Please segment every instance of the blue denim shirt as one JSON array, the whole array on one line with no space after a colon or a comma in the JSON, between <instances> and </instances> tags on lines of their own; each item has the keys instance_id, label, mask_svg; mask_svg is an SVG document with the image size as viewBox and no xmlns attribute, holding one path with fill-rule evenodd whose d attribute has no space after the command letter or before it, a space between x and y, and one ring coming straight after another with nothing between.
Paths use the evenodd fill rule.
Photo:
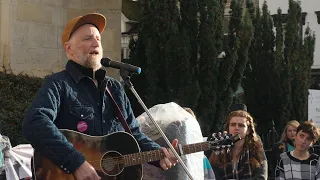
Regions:
<instances>
[{"instance_id":1,"label":"blue denim shirt","mask_svg":"<svg viewBox=\"0 0 320 180\"><path fill-rule=\"evenodd\" d=\"M85 122L87 125L87 130L81 129L82 133L94 136L99 136L118 131L124 131L120 121L117 119L112 102L106 90L106 86L109 88L111 93L122 112L128 124L142 151L158 149L161 147L147 137L141 130L140 126L133 114L130 103L119 81L106 76L106 71L101 69L96 72L95 76L98 80L98 88L95 84L92 78L93 74L92 70L81 66L70 59L66 65L66 69L58 73L48 76L38 93L25 117L23 127L23 133L26 138L35 149L43 155L51 160L67 173L72 173L85 161L85 157L73 147L61 133L58 129L67 129L79 131L78 122Z\"/></svg>"}]
</instances>

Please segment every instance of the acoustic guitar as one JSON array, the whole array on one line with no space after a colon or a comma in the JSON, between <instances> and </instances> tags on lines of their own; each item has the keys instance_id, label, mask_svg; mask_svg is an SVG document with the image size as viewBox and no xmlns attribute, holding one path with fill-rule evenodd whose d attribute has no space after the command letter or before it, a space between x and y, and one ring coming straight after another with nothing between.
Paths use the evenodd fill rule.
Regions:
<instances>
[{"instance_id":1,"label":"acoustic guitar","mask_svg":"<svg viewBox=\"0 0 320 180\"><path fill-rule=\"evenodd\" d=\"M72 143L75 148L84 155L86 159L95 169L101 178L101 180L133 180L142 178L142 165L140 164L156 161L164 158L165 156L162 150L156 150L141 152L137 142L133 136L125 132L119 132L113 133L103 136L91 136L71 130L60 130L70 143ZM48 159L35 150L32 164L33 176L33 180L75 180L75 178L72 174L68 174ZM177 151L178 154L189 154L201 151L212 150L218 152L224 152L229 150L240 137L233 137L229 134L223 133L219 133L219 136L213 137L211 141L185 145L181 148L183 152Z\"/></svg>"}]
</instances>

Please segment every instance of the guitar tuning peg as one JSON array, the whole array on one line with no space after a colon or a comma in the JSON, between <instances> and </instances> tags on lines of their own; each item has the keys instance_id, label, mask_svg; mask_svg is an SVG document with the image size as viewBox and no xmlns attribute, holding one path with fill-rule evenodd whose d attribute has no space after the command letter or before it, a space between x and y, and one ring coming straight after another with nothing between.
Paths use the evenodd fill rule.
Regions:
<instances>
[{"instance_id":1,"label":"guitar tuning peg","mask_svg":"<svg viewBox=\"0 0 320 180\"><path fill-rule=\"evenodd\" d=\"M230 152L230 148L228 148L227 151L228 154Z\"/></svg>"},{"instance_id":2,"label":"guitar tuning peg","mask_svg":"<svg viewBox=\"0 0 320 180\"><path fill-rule=\"evenodd\" d=\"M221 137L222 133L220 132L218 132L218 136Z\"/></svg>"},{"instance_id":3,"label":"guitar tuning peg","mask_svg":"<svg viewBox=\"0 0 320 180\"><path fill-rule=\"evenodd\" d=\"M216 133L213 133L212 136L214 139L216 137Z\"/></svg>"},{"instance_id":4,"label":"guitar tuning peg","mask_svg":"<svg viewBox=\"0 0 320 180\"><path fill-rule=\"evenodd\" d=\"M221 149L220 154L224 154L224 150L222 150Z\"/></svg>"},{"instance_id":5,"label":"guitar tuning peg","mask_svg":"<svg viewBox=\"0 0 320 180\"><path fill-rule=\"evenodd\" d=\"M229 133L227 131L223 131L223 134L226 135Z\"/></svg>"},{"instance_id":6,"label":"guitar tuning peg","mask_svg":"<svg viewBox=\"0 0 320 180\"><path fill-rule=\"evenodd\" d=\"M225 149L226 146L224 145L222 145L222 149Z\"/></svg>"},{"instance_id":7,"label":"guitar tuning peg","mask_svg":"<svg viewBox=\"0 0 320 180\"><path fill-rule=\"evenodd\" d=\"M220 154L220 151L215 151L215 154L218 155Z\"/></svg>"}]
</instances>

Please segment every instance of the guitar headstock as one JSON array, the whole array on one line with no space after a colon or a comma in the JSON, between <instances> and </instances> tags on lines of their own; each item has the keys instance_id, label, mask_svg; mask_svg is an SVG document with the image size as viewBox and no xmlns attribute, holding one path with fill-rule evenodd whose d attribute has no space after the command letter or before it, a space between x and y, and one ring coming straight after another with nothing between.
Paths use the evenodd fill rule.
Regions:
<instances>
[{"instance_id":1,"label":"guitar headstock","mask_svg":"<svg viewBox=\"0 0 320 180\"><path fill-rule=\"evenodd\" d=\"M210 146L210 150L211 150L216 154L222 154L226 151L229 152L230 150L234 145L234 143L235 143L241 139L239 135L232 136L232 134L228 134L225 130L223 133L219 132L217 133L213 133L212 136L206 141L208 142Z\"/></svg>"}]
</instances>

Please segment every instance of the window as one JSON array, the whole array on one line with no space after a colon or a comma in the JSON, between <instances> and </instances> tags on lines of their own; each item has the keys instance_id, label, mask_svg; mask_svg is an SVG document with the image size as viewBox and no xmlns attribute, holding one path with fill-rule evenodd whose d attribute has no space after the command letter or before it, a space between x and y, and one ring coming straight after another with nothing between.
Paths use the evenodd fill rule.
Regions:
<instances>
[{"instance_id":1,"label":"window","mask_svg":"<svg viewBox=\"0 0 320 180\"><path fill-rule=\"evenodd\" d=\"M124 48L121 48L121 60L125 59L124 58Z\"/></svg>"},{"instance_id":2,"label":"window","mask_svg":"<svg viewBox=\"0 0 320 180\"><path fill-rule=\"evenodd\" d=\"M128 47L126 50L126 58L129 59L130 53L130 49Z\"/></svg>"},{"instance_id":3,"label":"window","mask_svg":"<svg viewBox=\"0 0 320 180\"><path fill-rule=\"evenodd\" d=\"M317 21L319 25L320 23L320 11L315 11L315 12L317 16Z\"/></svg>"}]
</instances>

